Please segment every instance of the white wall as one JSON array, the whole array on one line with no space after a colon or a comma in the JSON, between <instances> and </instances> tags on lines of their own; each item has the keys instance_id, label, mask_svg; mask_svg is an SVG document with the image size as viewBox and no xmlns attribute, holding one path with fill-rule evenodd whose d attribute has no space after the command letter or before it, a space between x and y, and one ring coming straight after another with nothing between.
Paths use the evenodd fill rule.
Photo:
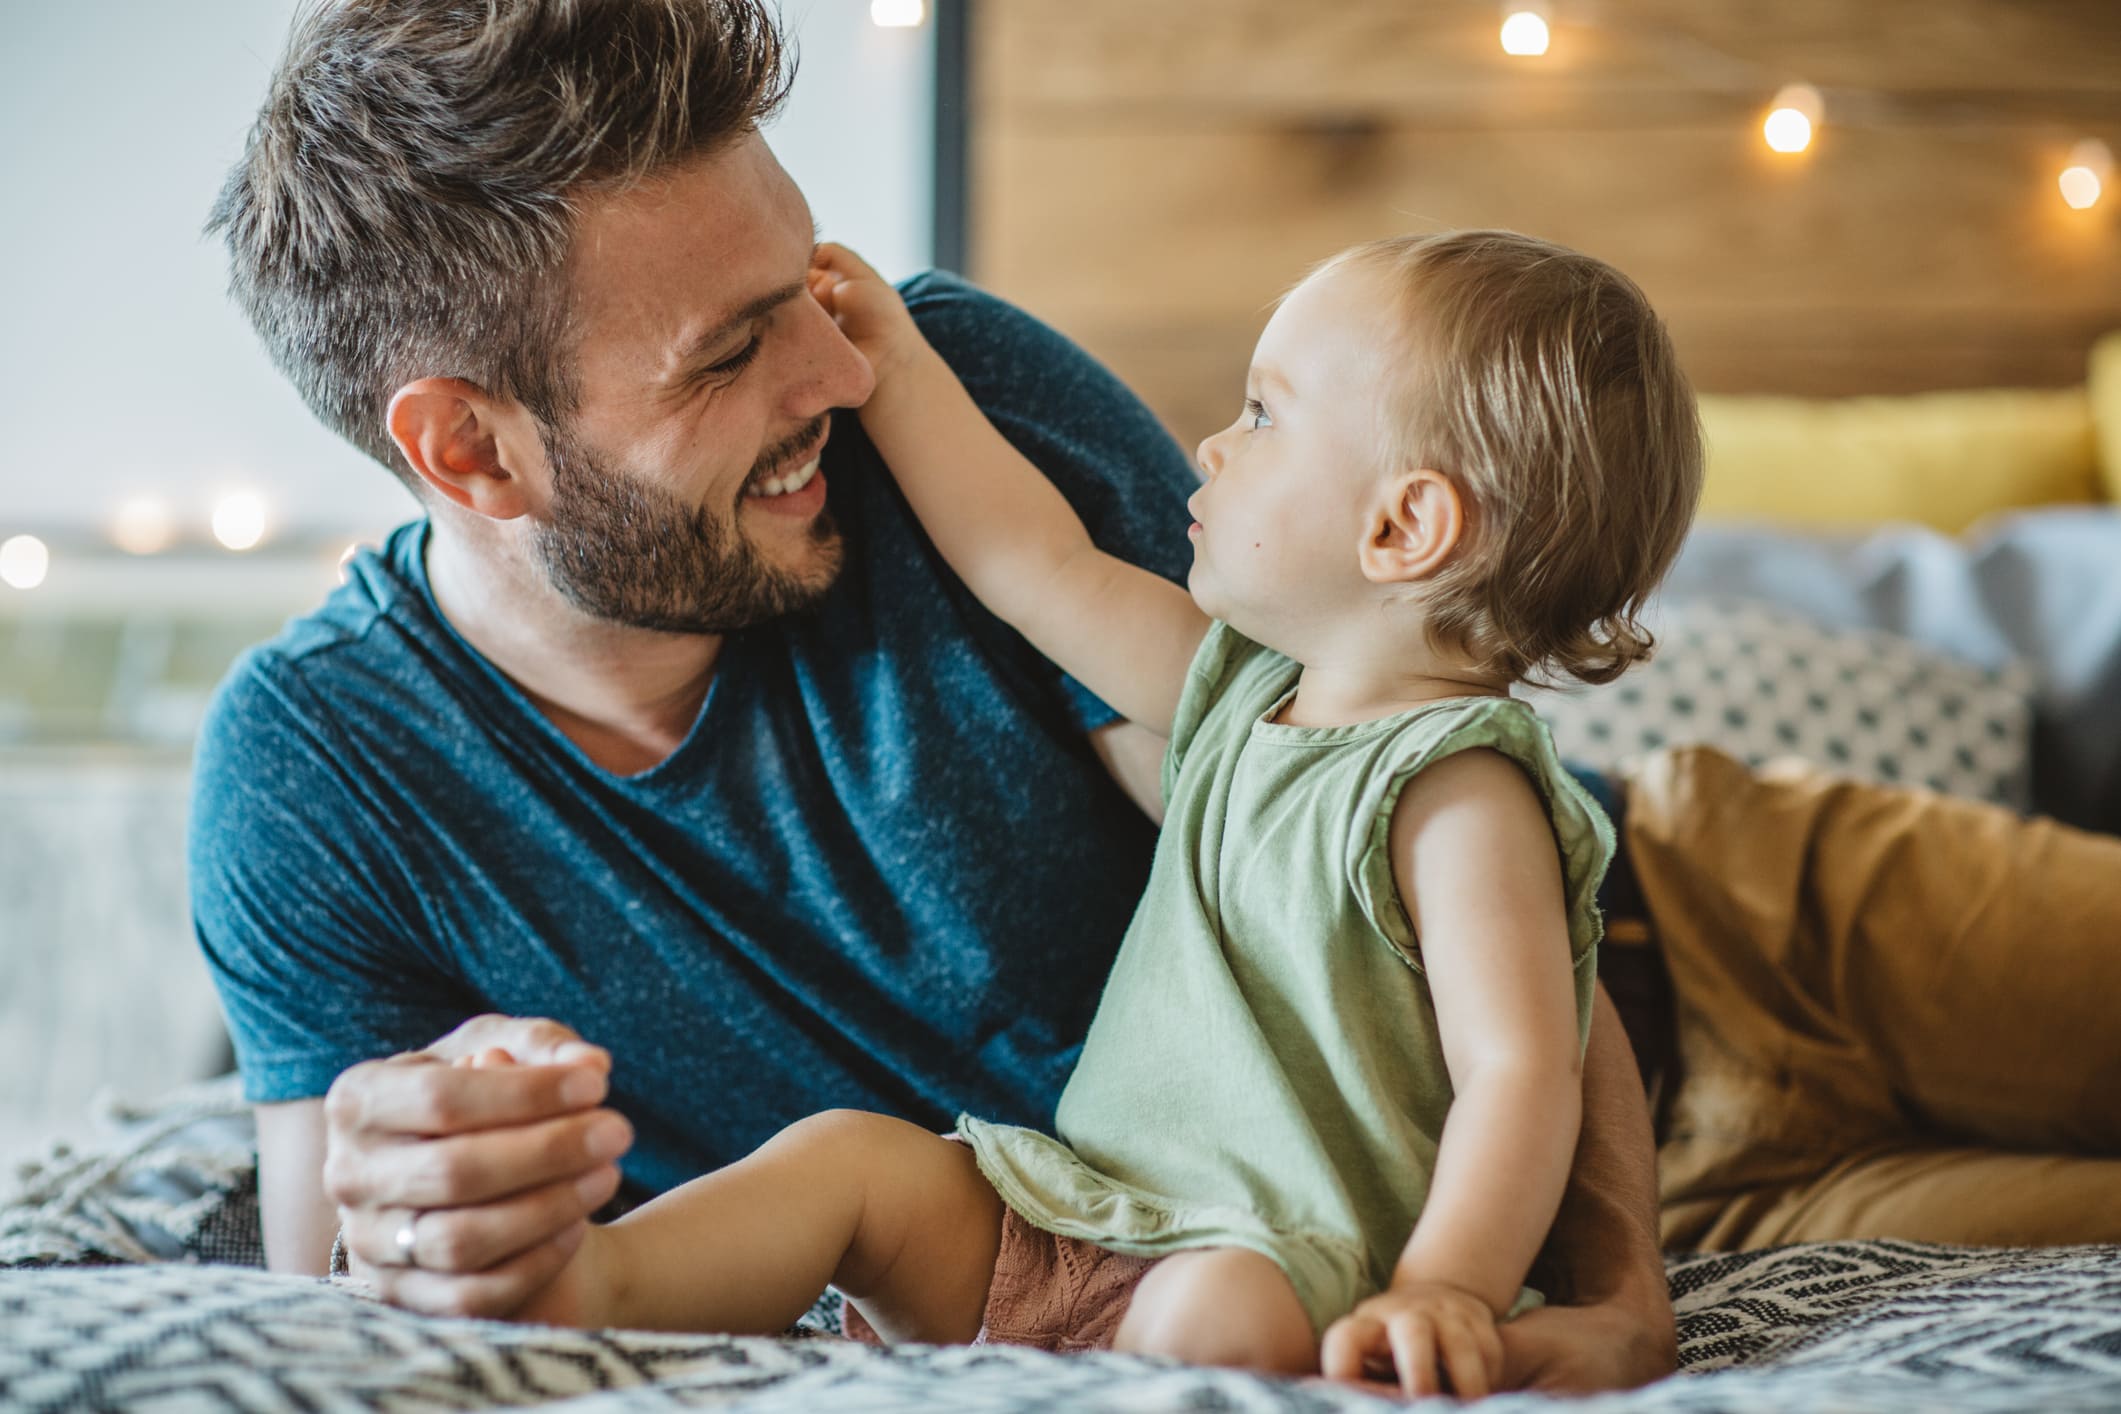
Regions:
<instances>
[{"instance_id":1,"label":"white wall","mask_svg":"<svg viewBox=\"0 0 2121 1414\"><path fill-rule=\"evenodd\" d=\"M371 534L410 515L414 504L389 475L318 427L224 297L225 257L198 230L250 124L294 7L292 0L0 0L0 281L0 541L21 530L77 535L98 529L124 494L158 494L195 528L221 490L249 486L265 494L281 525L318 534ZM860 248L893 276L930 262L932 30L882 30L869 21L867 0L791 0L784 8L802 58L792 104L767 137L809 196L826 233Z\"/></svg>"}]
</instances>

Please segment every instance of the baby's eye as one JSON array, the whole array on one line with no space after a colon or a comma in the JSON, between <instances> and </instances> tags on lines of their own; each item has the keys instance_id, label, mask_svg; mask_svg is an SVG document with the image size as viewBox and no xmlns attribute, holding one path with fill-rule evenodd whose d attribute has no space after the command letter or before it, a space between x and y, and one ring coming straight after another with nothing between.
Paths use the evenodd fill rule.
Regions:
<instances>
[{"instance_id":1,"label":"baby's eye","mask_svg":"<svg viewBox=\"0 0 2121 1414\"><path fill-rule=\"evenodd\" d=\"M1248 420L1250 424L1248 430L1255 431L1274 425L1272 417L1258 400L1247 398L1244 402L1244 411L1243 420Z\"/></svg>"}]
</instances>

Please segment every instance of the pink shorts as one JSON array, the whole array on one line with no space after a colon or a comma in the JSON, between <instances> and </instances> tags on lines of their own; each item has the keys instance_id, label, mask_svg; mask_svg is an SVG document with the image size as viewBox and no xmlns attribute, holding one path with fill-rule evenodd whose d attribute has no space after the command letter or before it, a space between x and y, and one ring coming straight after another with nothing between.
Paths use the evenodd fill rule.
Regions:
<instances>
[{"instance_id":1,"label":"pink shorts","mask_svg":"<svg viewBox=\"0 0 2121 1414\"><path fill-rule=\"evenodd\" d=\"M982 1317L982 1327L974 1342L1015 1345L1062 1353L1109 1349L1140 1280L1157 1259L1119 1254L1085 1241L1044 1232L1005 1206L998 1253ZM843 1327L848 1337L871 1344L885 1343L850 1302L843 1309Z\"/></svg>"}]
</instances>

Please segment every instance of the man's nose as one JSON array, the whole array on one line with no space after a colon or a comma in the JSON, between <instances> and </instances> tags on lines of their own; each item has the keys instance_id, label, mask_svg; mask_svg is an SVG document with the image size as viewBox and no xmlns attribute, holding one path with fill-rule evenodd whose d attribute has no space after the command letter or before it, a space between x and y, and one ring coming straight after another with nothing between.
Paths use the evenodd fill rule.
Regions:
<instances>
[{"instance_id":1,"label":"man's nose","mask_svg":"<svg viewBox=\"0 0 2121 1414\"><path fill-rule=\"evenodd\" d=\"M805 297L800 371L790 389L790 413L802 418L813 418L833 408L853 408L865 403L875 389L874 373L866 360L817 301Z\"/></svg>"}]
</instances>

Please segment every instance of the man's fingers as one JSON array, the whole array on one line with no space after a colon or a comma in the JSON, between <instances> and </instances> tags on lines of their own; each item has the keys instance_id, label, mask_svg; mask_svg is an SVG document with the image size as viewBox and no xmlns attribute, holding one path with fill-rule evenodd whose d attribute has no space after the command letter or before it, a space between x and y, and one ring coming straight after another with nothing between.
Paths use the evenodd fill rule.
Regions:
<instances>
[{"instance_id":1,"label":"man's fingers","mask_svg":"<svg viewBox=\"0 0 2121 1414\"><path fill-rule=\"evenodd\" d=\"M408 1255L401 1247L398 1237L409 1223L413 1228L412 1263L425 1270L461 1274L482 1273L550 1240L596 1211L616 1192L620 1179L616 1166L603 1165L578 1178L562 1179L494 1203L458 1208L419 1209L382 1207L342 1210L341 1217L348 1248L372 1268L405 1267Z\"/></svg>"},{"instance_id":2,"label":"man's fingers","mask_svg":"<svg viewBox=\"0 0 2121 1414\"><path fill-rule=\"evenodd\" d=\"M491 1270L468 1276L403 1267L382 1267L370 1274L380 1294L391 1304L434 1316L504 1317L513 1313L551 1282L577 1250L588 1230L587 1221L574 1223L540 1245L519 1254Z\"/></svg>"},{"instance_id":3,"label":"man's fingers","mask_svg":"<svg viewBox=\"0 0 2121 1414\"><path fill-rule=\"evenodd\" d=\"M519 1125L589 1108L601 1102L608 1091L608 1073L592 1064L529 1064L486 1066L425 1063L406 1057L362 1064L344 1073L326 1096L327 1115L333 1129L343 1134L359 1131L401 1135L443 1135Z\"/></svg>"},{"instance_id":4,"label":"man's fingers","mask_svg":"<svg viewBox=\"0 0 2121 1414\"><path fill-rule=\"evenodd\" d=\"M1403 1314L1392 1319L1386 1329L1402 1392L1411 1398L1442 1393L1437 1367L1437 1352L1431 1324L1425 1317Z\"/></svg>"},{"instance_id":5,"label":"man's fingers","mask_svg":"<svg viewBox=\"0 0 2121 1414\"><path fill-rule=\"evenodd\" d=\"M576 1179L622 1155L632 1142L632 1127L614 1111L598 1109L526 1125L365 1146L359 1153L335 1154L327 1161L327 1190L334 1202L347 1207L454 1208L493 1202L559 1181Z\"/></svg>"}]
</instances>

